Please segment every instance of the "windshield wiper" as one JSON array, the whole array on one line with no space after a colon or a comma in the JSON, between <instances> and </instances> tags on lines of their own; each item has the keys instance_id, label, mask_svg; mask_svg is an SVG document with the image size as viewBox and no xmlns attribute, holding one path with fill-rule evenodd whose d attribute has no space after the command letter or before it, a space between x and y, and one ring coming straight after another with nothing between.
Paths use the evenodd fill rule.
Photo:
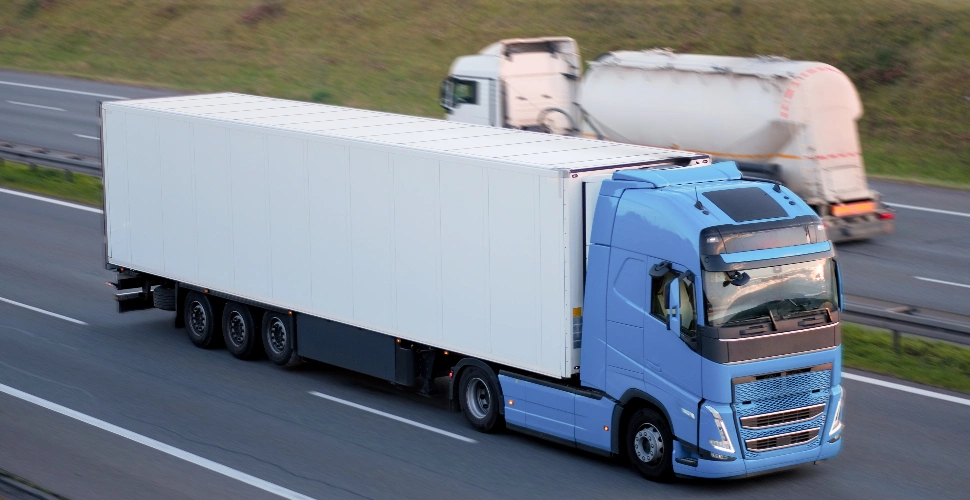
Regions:
<instances>
[{"instance_id":1,"label":"windshield wiper","mask_svg":"<svg viewBox=\"0 0 970 500\"><path fill-rule=\"evenodd\" d=\"M768 309L768 316L771 322L772 326L775 331L778 331L777 323L776 322L773 313L772 309Z\"/></svg>"}]
</instances>

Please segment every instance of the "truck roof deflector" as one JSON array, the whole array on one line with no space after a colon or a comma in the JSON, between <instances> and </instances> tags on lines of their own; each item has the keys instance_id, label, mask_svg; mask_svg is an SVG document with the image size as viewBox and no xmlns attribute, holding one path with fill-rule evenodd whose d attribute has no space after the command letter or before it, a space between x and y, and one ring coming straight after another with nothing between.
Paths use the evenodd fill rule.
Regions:
<instances>
[{"instance_id":1,"label":"truck roof deflector","mask_svg":"<svg viewBox=\"0 0 970 500\"><path fill-rule=\"evenodd\" d=\"M648 182L659 188L675 185L718 181L737 180L741 179L741 174L735 163L736 162L722 162L710 165L661 169L624 170L615 172L612 180L625 181Z\"/></svg>"}]
</instances>

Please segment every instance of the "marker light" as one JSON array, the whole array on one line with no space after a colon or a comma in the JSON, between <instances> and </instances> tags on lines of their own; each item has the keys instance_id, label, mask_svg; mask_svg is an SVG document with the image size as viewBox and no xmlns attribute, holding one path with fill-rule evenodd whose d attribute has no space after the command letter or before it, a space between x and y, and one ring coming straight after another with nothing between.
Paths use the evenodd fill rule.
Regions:
<instances>
[{"instance_id":1,"label":"marker light","mask_svg":"<svg viewBox=\"0 0 970 500\"><path fill-rule=\"evenodd\" d=\"M845 390L843 387L842 393L833 416L832 425L828 434L830 437L837 433L841 432L844 427L842 420L842 415L843 403L845 399Z\"/></svg>"},{"instance_id":2,"label":"marker light","mask_svg":"<svg viewBox=\"0 0 970 500\"><path fill-rule=\"evenodd\" d=\"M704 407L712 414L720 436L721 440L719 441L713 439L709 440L711 446L718 450L730 453L735 453L735 449L729 435L723 420L718 411L711 406L708 405Z\"/></svg>"},{"instance_id":3,"label":"marker light","mask_svg":"<svg viewBox=\"0 0 970 500\"><path fill-rule=\"evenodd\" d=\"M604 426L603 429L605 431L609 431L609 426Z\"/></svg>"},{"instance_id":4,"label":"marker light","mask_svg":"<svg viewBox=\"0 0 970 500\"><path fill-rule=\"evenodd\" d=\"M508 404L509 406L513 406L514 404L514 400L510 400L512 399L508 400Z\"/></svg>"}]
</instances>

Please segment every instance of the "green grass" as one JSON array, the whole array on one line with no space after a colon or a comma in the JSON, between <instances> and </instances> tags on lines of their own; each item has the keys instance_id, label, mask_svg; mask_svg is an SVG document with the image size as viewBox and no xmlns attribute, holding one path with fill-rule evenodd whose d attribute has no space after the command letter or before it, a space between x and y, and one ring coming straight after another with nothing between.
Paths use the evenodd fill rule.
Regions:
<instances>
[{"instance_id":1,"label":"green grass","mask_svg":"<svg viewBox=\"0 0 970 500\"><path fill-rule=\"evenodd\" d=\"M395 0L337 0L329 2L301 0L7 0L0 12L0 66L194 91L236 91L428 116L442 116L437 106L437 85L455 56L473 53L491 42L508 37L567 35L577 39L587 59L609 50L666 47L683 52L739 55L774 54L829 63L845 71L858 85L866 110L860 128L868 170L875 175L970 186L970 55L970 2L963 0L621 0Z\"/></svg>"},{"instance_id":2,"label":"green grass","mask_svg":"<svg viewBox=\"0 0 970 500\"><path fill-rule=\"evenodd\" d=\"M915 337L901 336L901 353L894 352L891 332L850 324L843 324L843 366L891 376L919 383L970 394L970 349L954 344Z\"/></svg>"},{"instance_id":3,"label":"green grass","mask_svg":"<svg viewBox=\"0 0 970 500\"><path fill-rule=\"evenodd\" d=\"M40 167L32 168L26 165L8 161L0 160L0 186L12 189L43 195L100 207L102 203L102 183L99 177L73 173L68 176L63 170Z\"/></svg>"}]
</instances>

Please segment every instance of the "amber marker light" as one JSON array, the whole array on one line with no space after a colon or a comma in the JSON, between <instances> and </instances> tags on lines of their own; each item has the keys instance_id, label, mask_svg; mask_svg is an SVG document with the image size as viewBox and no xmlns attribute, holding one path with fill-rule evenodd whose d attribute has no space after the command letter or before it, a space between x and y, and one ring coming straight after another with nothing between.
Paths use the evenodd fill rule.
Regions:
<instances>
[{"instance_id":1,"label":"amber marker light","mask_svg":"<svg viewBox=\"0 0 970 500\"><path fill-rule=\"evenodd\" d=\"M605 431L609 431L609 426L604 426L603 429Z\"/></svg>"}]
</instances>

